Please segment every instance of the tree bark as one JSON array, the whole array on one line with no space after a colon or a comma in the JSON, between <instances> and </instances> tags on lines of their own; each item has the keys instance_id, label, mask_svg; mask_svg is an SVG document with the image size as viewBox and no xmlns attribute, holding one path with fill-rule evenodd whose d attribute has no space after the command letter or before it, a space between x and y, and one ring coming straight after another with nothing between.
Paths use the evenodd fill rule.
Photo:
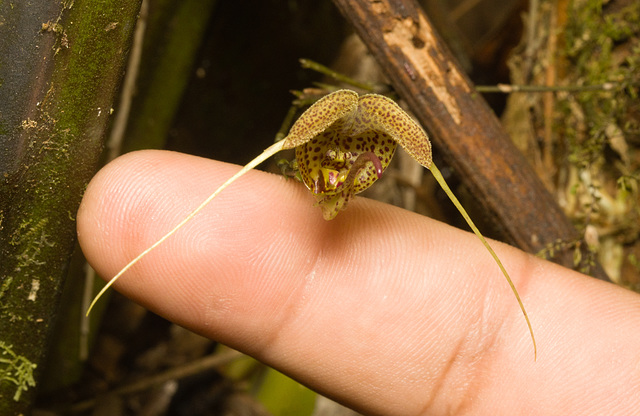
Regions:
<instances>
[{"instance_id":1,"label":"tree bark","mask_svg":"<svg viewBox=\"0 0 640 416\"><path fill-rule=\"evenodd\" d=\"M351 23L389 78L396 91L408 104L413 113L430 134L435 146L454 169L484 211L490 214L495 227L504 239L528 252L535 253L558 240L571 241L579 237L575 229L522 155L515 147L494 114L474 88L434 29L420 6L413 0L333 0L341 12ZM573 267L573 254L566 253L555 260L568 267ZM593 275L604 280L609 280L601 268L593 269Z\"/></svg>"},{"instance_id":2,"label":"tree bark","mask_svg":"<svg viewBox=\"0 0 640 416\"><path fill-rule=\"evenodd\" d=\"M122 0L87 2L1 2L0 10L3 23L0 27L0 147L0 170L3 176L0 185L0 359L0 415L28 414L46 354L70 255L75 243L75 217L85 186L96 171L115 95L118 89L140 2Z\"/></svg>"}]
</instances>

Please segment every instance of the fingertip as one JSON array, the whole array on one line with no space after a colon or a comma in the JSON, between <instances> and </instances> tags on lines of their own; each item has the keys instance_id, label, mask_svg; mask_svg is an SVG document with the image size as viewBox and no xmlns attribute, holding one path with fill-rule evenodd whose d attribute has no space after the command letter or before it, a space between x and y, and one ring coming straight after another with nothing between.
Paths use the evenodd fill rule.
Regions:
<instances>
[{"instance_id":1,"label":"fingertip","mask_svg":"<svg viewBox=\"0 0 640 416\"><path fill-rule=\"evenodd\" d=\"M227 178L238 171L239 167L202 158L166 151L145 150L126 154L114 160L99 171L88 186L78 211L77 228L80 244L88 259L97 265L100 270L113 272L114 268L121 267L124 259L143 249L176 224L211 193ZM306 210L300 200L309 197L299 190L280 183L284 180L275 176L269 178L250 172L218 196L213 204L220 218L230 213L235 214L218 226L227 227L231 233L251 221L246 208L259 208L260 213L272 222L287 221L291 222L300 217L299 213ZM283 209L279 199L286 199L294 209Z\"/></svg>"}]
</instances>

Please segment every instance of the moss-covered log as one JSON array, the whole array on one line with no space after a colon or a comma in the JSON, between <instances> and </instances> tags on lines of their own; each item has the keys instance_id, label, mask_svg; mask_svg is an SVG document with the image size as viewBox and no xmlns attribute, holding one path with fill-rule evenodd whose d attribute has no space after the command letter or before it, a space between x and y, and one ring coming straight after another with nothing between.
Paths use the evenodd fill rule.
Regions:
<instances>
[{"instance_id":1,"label":"moss-covered log","mask_svg":"<svg viewBox=\"0 0 640 416\"><path fill-rule=\"evenodd\" d=\"M75 241L75 215L85 186L96 170L115 95L117 91L140 4L123 0L79 2L66 1L50 3L1 2L0 13L3 23L0 29L0 134L2 181L0 187L0 349L0 414L12 415L28 412L46 352L68 263Z\"/></svg>"}]
</instances>

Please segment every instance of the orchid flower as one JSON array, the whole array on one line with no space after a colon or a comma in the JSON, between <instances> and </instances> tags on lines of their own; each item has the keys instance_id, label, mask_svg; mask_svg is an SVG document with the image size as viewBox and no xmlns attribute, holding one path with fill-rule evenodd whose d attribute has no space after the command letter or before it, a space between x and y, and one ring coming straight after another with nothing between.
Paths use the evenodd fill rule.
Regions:
<instances>
[{"instance_id":1,"label":"orchid flower","mask_svg":"<svg viewBox=\"0 0 640 416\"><path fill-rule=\"evenodd\" d=\"M134 259L112 278L92 302L87 314L106 290L127 270L168 238L189 221L223 190L241 176L281 150L295 149L298 168L303 182L316 198L316 205L320 206L325 220L331 220L346 207L351 198L369 187L380 177L389 164L398 144L402 146L415 160L430 171L498 265L514 294L526 321L532 339L535 357L537 349L532 327L522 301L509 275L496 254L476 226L446 183L440 172L432 161L431 144L425 131L403 110L392 99L374 93L360 96L355 92L347 89L334 92L323 97L306 110L292 126L288 135L282 140L273 144L224 183L173 229Z\"/></svg>"}]
</instances>

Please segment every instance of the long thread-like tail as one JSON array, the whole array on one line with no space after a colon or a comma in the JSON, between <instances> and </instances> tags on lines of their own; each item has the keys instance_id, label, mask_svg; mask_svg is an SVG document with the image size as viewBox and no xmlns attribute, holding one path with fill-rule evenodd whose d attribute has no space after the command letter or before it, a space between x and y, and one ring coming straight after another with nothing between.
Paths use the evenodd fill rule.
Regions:
<instances>
[{"instance_id":1,"label":"long thread-like tail","mask_svg":"<svg viewBox=\"0 0 640 416\"><path fill-rule=\"evenodd\" d=\"M88 317L93 307L102 296L121 276L150 252L156 248L175 233L195 216L203 209L222 191L232 183L249 171L253 169L261 163L285 148L285 140L274 143L260 155L247 164L238 172L225 182L213 193L171 230L152 245L141 253L118 272L102 289L96 296L91 303L86 313Z\"/></svg>"},{"instance_id":2,"label":"long thread-like tail","mask_svg":"<svg viewBox=\"0 0 640 416\"><path fill-rule=\"evenodd\" d=\"M535 338L531 324L526 310L517 290L510 277L499 258L475 225L467 213L449 187L437 167L432 163L429 168L436 180L456 207L473 231L490 253L499 267L505 277L515 296L526 321L532 339L534 350L534 359L537 358L537 347Z\"/></svg>"}]
</instances>

